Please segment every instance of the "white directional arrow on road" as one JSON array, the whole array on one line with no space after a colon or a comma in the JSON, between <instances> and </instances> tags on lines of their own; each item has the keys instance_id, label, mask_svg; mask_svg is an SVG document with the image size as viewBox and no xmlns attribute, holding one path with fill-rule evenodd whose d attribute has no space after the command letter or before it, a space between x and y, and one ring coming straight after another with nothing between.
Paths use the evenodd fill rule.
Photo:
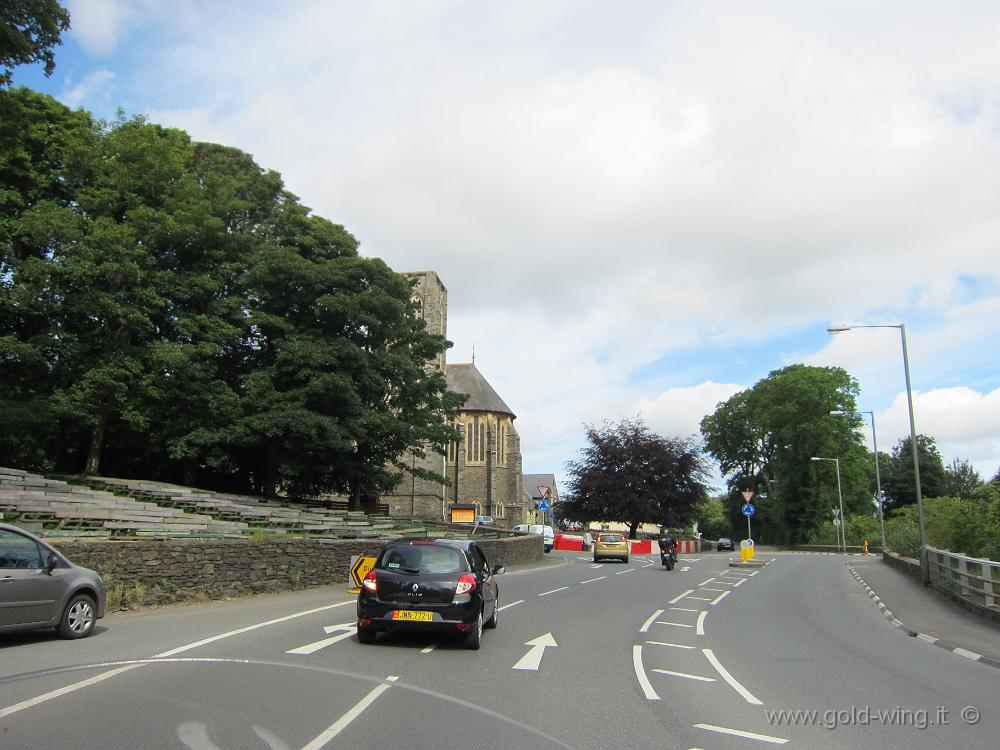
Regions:
<instances>
[{"instance_id":1,"label":"white directional arrow on road","mask_svg":"<svg viewBox=\"0 0 1000 750\"><path fill-rule=\"evenodd\" d=\"M523 644L532 647L513 667L513 669L520 670L529 670L538 671L545 648L558 646L551 633L547 633Z\"/></svg>"},{"instance_id":2,"label":"white directional arrow on road","mask_svg":"<svg viewBox=\"0 0 1000 750\"><path fill-rule=\"evenodd\" d=\"M684 566L680 568L680 572L686 572L690 570L691 569L690 566Z\"/></svg>"},{"instance_id":3,"label":"white directional arrow on road","mask_svg":"<svg viewBox=\"0 0 1000 750\"><path fill-rule=\"evenodd\" d=\"M293 654L308 655L352 636L356 632L357 628L356 623L345 623L339 625L325 626L324 630L327 634L339 632L338 635L328 638L287 651L286 653Z\"/></svg>"}]
</instances>

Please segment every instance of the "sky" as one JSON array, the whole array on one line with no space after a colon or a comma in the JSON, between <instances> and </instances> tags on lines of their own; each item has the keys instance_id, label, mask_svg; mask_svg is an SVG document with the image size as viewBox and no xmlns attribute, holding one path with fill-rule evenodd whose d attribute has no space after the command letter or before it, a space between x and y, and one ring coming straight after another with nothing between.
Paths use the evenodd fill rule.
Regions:
<instances>
[{"instance_id":1,"label":"sky","mask_svg":"<svg viewBox=\"0 0 1000 750\"><path fill-rule=\"evenodd\" d=\"M900 329L857 329L831 336L829 325L906 325L917 432L934 437L945 460L968 459L986 480L1000 469L1000 49L1000 5L993 2L772 2L531 0L502 2L286 0L63 0L73 19L49 79L36 68L18 68L14 80L110 119L118 110L189 131L193 138L239 147L282 175L288 188L316 213L343 225L360 240L362 254L382 258L397 271L435 270L449 290L449 363L472 359L516 414L525 471L566 477L566 465L585 444L584 425L638 415L663 435L698 438L700 420L725 399L790 363L844 367L862 386L858 409L874 411L880 450L909 434Z\"/></svg>"}]
</instances>

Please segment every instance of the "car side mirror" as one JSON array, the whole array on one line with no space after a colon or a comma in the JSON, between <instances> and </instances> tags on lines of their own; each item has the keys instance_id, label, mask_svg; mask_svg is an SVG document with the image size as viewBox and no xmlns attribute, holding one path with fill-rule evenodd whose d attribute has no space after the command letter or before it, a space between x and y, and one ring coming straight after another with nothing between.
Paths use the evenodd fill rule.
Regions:
<instances>
[{"instance_id":1,"label":"car side mirror","mask_svg":"<svg viewBox=\"0 0 1000 750\"><path fill-rule=\"evenodd\" d=\"M499 575L505 573L505 566L501 564L502 565L496 565L492 570L492 575Z\"/></svg>"},{"instance_id":2,"label":"car side mirror","mask_svg":"<svg viewBox=\"0 0 1000 750\"><path fill-rule=\"evenodd\" d=\"M58 564L58 559L55 554L50 553L46 560L45 570L50 576Z\"/></svg>"}]
</instances>

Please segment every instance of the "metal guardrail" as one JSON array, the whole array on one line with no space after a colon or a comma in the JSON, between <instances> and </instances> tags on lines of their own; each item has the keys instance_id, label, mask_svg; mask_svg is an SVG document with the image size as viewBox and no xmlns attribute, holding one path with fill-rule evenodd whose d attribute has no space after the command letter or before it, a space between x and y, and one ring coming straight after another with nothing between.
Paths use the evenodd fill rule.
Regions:
<instances>
[{"instance_id":1,"label":"metal guardrail","mask_svg":"<svg viewBox=\"0 0 1000 750\"><path fill-rule=\"evenodd\" d=\"M985 607L995 608L1000 600L1000 562L972 557L959 553L929 547L925 547L922 552L922 565L925 581L934 587L958 596Z\"/></svg>"}]
</instances>

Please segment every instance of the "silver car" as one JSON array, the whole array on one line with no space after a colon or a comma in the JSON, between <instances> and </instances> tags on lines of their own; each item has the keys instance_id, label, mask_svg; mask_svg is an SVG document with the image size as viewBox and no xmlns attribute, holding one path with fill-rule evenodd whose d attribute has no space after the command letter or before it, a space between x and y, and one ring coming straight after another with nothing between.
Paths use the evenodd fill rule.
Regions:
<instances>
[{"instance_id":1,"label":"silver car","mask_svg":"<svg viewBox=\"0 0 1000 750\"><path fill-rule=\"evenodd\" d=\"M100 575L94 571L75 565L59 552L28 532L11 525L0 523L0 633L31 629L56 628L62 637L74 639L90 635L97 620L105 616L106 590Z\"/></svg>"}]
</instances>

